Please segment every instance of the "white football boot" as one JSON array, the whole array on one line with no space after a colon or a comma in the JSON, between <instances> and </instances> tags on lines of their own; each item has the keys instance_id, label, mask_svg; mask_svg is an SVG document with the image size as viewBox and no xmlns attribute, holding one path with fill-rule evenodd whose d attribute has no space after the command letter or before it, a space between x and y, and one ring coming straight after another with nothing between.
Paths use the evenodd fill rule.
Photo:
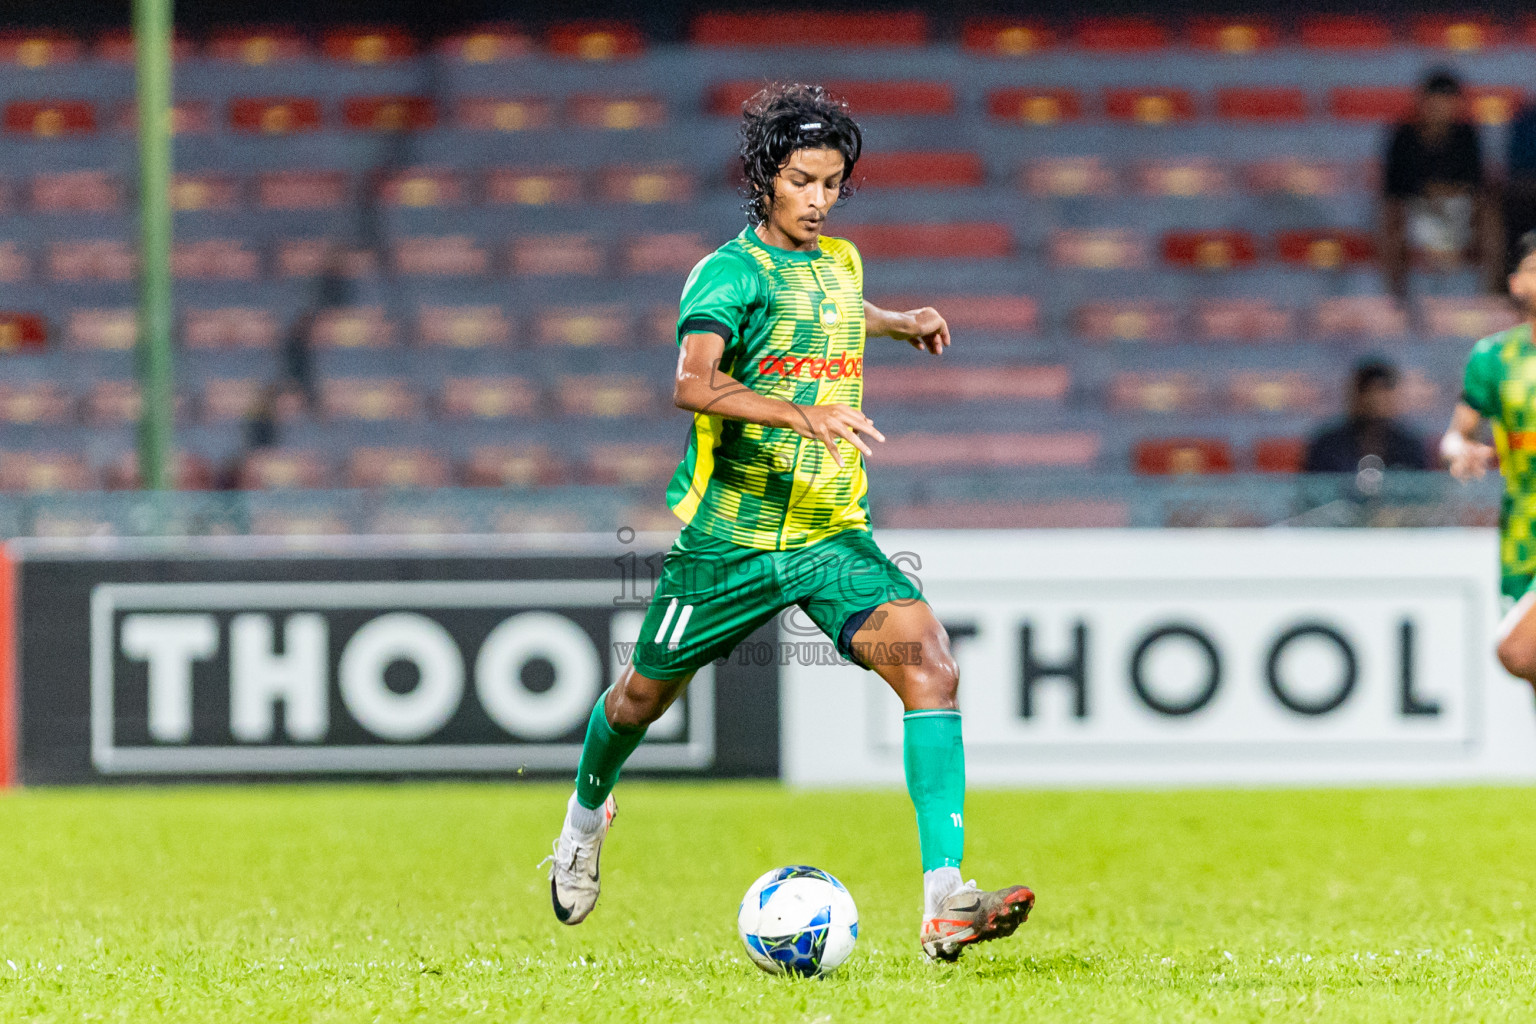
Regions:
<instances>
[{"instance_id":1,"label":"white football boot","mask_svg":"<svg viewBox=\"0 0 1536 1024\"><path fill-rule=\"evenodd\" d=\"M597 833L590 835L577 831L566 824L554 844L550 870L551 898L555 915L564 924L575 925L584 920L594 908L600 892L600 857L602 845L616 814L616 803L610 794L602 808L603 819Z\"/></svg>"}]
</instances>

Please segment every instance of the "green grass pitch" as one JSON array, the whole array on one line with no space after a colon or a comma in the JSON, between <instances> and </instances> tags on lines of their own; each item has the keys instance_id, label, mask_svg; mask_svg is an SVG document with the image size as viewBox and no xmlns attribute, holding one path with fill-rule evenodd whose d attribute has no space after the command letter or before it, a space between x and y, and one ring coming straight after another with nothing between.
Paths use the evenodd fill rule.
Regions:
<instances>
[{"instance_id":1,"label":"green grass pitch","mask_svg":"<svg viewBox=\"0 0 1536 1024\"><path fill-rule=\"evenodd\" d=\"M1328 791L972 792L968 805L968 873L990 887L1023 880L1040 896L1034 918L1011 939L972 949L957 966L926 963L916 944L918 889L915 829L905 793L791 792L768 784L625 784L619 789L621 812L604 858L604 896L591 920L574 929L555 922L540 868L563 809L565 786L512 784L38 791L0 796L0 1021L634 1021L1097 1021L1529 1021L1536 1018L1536 953L1530 921L1536 909L1536 791L1517 788ZM733 925L739 896L762 870L800 861L828 868L848 884L862 912L861 943L841 972L819 981L772 978L753 968L739 948Z\"/></svg>"}]
</instances>

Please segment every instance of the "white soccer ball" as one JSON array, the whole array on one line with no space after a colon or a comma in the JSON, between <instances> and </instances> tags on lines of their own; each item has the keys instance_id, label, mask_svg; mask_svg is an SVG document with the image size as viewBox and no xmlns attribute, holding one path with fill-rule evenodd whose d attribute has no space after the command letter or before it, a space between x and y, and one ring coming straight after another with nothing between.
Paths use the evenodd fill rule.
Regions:
<instances>
[{"instance_id":1,"label":"white soccer ball","mask_svg":"<svg viewBox=\"0 0 1536 1024\"><path fill-rule=\"evenodd\" d=\"M826 975L842 963L852 951L858 935L858 914L853 899L841 882L825 871L809 866L788 866L769 871L755 881L744 896L738 914L738 931L750 957L762 970L775 974L796 974L807 977Z\"/></svg>"}]
</instances>

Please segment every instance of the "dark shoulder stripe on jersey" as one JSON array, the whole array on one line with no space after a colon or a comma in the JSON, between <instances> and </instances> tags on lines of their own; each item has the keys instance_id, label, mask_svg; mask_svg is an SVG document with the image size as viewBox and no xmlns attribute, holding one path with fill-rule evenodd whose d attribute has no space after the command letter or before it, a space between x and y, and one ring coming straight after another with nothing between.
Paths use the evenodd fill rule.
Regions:
<instances>
[{"instance_id":1,"label":"dark shoulder stripe on jersey","mask_svg":"<svg viewBox=\"0 0 1536 1024\"><path fill-rule=\"evenodd\" d=\"M685 336L690 333L699 332L719 334L727 343L733 340L734 332L733 328L717 320L703 317L690 317L679 326L679 334Z\"/></svg>"}]
</instances>

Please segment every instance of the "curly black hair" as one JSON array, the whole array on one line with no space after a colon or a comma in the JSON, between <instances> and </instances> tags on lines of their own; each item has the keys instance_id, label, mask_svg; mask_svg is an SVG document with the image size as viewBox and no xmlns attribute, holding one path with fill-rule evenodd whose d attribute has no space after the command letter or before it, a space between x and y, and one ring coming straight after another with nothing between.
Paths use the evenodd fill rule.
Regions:
<instances>
[{"instance_id":1,"label":"curly black hair","mask_svg":"<svg viewBox=\"0 0 1536 1024\"><path fill-rule=\"evenodd\" d=\"M740 153L745 184L743 209L752 225L764 222L774 195L774 180L793 152L802 149L828 148L840 151L844 158L844 176L839 191L839 200L850 198L853 192L852 171L862 151L862 133L844 101L832 98L821 85L778 84L762 89L743 105L743 118L740 128Z\"/></svg>"}]
</instances>

